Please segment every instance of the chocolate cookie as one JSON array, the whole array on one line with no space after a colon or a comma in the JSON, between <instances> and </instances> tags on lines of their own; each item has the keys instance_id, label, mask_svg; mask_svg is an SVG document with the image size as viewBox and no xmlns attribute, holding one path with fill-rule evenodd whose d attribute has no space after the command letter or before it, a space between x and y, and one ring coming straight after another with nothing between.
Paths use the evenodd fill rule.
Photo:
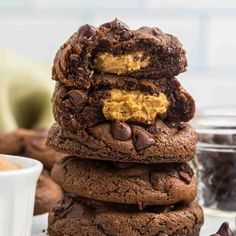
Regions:
<instances>
[{"instance_id":1,"label":"chocolate cookie","mask_svg":"<svg viewBox=\"0 0 236 236\"><path fill-rule=\"evenodd\" d=\"M13 155L17 155L21 153L22 153L23 147L24 147L24 143L22 138L20 134L19 136L19 131L14 131L12 132L0 132L0 153L3 154Z\"/></svg>"},{"instance_id":2,"label":"chocolate cookie","mask_svg":"<svg viewBox=\"0 0 236 236\"><path fill-rule=\"evenodd\" d=\"M40 176L37 185L35 198L34 215L42 214L50 211L56 204L59 201L63 198L63 192L61 187L51 179L51 177L44 171Z\"/></svg>"},{"instance_id":3,"label":"chocolate cookie","mask_svg":"<svg viewBox=\"0 0 236 236\"><path fill-rule=\"evenodd\" d=\"M136 205L113 204L109 203L83 199L81 198L65 197L62 201L58 203L54 210L50 212L48 230L50 236L65 236L69 235L78 236L122 236L126 235L133 236L149 236L153 235L164 236L198 236L203 222L203 213L201 208L196 203L192 203L188 206L182 205L158 206L150 206L141 211L140 211Z\"/></svg>"},{"instance_id":4,"label":"chocolate cookie","mask_svg":"<svg viewBox=\"0 0 236 236\"><path fill-rule=\"evenodd\" d=\"M179 162L185 162L189 161L194 157L196 148L197 138L196 133L188 123L178 124L165 123L159 119L154 126L143 127L135 125L130 126L125 123L103 123L87 129L78 130L77 134L64 130L57 124L53 125L49 132L47 143L48 146L60 151L70 154L74 154L82 158L90 159L118 161L133 162L152 163Z\"/></svg>"},{"instance_id":5,"label":"chocolate cookie","mask_svg":"<svg viewBox=\"0 0 236 236\"><path fill-rule=\"evenodd\" d=\"M92 76L90 88L86 90L82 90L75 88L68 88L58 84L56 86L53 98L53 111L55 119L61 126L74 132L78 129L82 128L90 127L107 120L120 121L131 123L148 124L155 124L156 118L170 120L173 122L188 121L193 118L195 110L195 104L193 98L186 92L178 81L173 77L168 79L164 78L158 80L148 79L142 79L138 80L131 77L119 76L108 74L96 74Z\"/></svg>"},{"instance_id":6,"label":"chocolate cookie","mask_svg":"<svg viewBox=\"0 0 236 236\"><path fill-rule=\"evenodd\" d=\"M46 130L41 130L30 132L26 131L22 132L23 138L24 136L25 147L24 152L24 156L30 157L38 160L41 161L46 169L51 170L52 167L55 162L61 159L66 155L64 154L56 151L47 147L46 145L46 141L48 133L48 130L44 129Z\"/></svg>"},{"instance_id":7,"label":"chocolate cookie","mask_svg":"<svg viewBox=\"0 0 236 236\"><path fill-rule=\"evenodd\" d=\"M0 132L0 153L4 154L25 156L41 161L46 169L50 170L55 162L61 159L66 154L59 153L52 149L47 148L45 144L48 132L46 129L36 130L19 129L14 131L5 133L6 132Z\"/></svg>"},{"instance_id":8,"label":"chocolate cookie","mask_svg":"<svg viewBox=\"0 0 236 236\"><path fill-rule=\"evenodd\" d=\"M85 160L71 156L65 158L54 165L51 174L53 179L67 192L88 198L104 201L129 204L133 204L138 203L140 206L148 204L155 205L165 205L174 204L180 202L184 202L188 203L194 200L196 196L196 181L193 175L193 171L188 164L157 164L150 165L140 164L122 163L106 161Z\"/></svg>"},{"instance_id":9,"label":"chocolate cookie","mask_svg":"<svg viewBox=\"0 0 236 236\"><path fill-rule=\"evenodd\" d=\"M67 86L77 87L83 89L89 89L92 75L95 71L99 73L108 73L131 76L137 78L149 78L158 79L164 77L168 77L175 76L186 70L187 63L185 53L179 40L172 35L163 33L160 29L153 27L142 27L137 30L130 30L129 27L119 20L116 19L113 21L102 25L97 28L89 25L81 26L78 31L73 34L61 47L57 53L54 62L52 78Z\"/></svg>"}]
</instances>

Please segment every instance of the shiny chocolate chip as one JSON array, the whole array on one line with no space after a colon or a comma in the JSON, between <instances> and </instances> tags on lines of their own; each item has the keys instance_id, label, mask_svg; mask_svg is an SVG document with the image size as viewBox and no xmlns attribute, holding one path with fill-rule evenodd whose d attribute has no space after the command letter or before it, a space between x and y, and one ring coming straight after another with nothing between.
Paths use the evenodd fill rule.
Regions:
<instances>
[{"instance_id":1,"label":"shiny chocolate chip","mask_svg":"<svg viewBox=\"0 0 236 236\"><path fill-rule=\"evenodd\" d=\"M66 218L80 218L85 214L85 210L83 206L82 205L78 203L74 203L71 207L68 213L67 212Z\"/></svg>"},{"instance_id":2,"label":"shiny chocolate chip","mask_svg":"<svg viewBox=\"0 0 236 236\"><path fill-rule=\"evenodd\" d=\"M123 22L119 20L116 18L116 19L110 22L105 23L100 26L110 29L118 29L129 30L128 24L127 26L124 22Z\"/></svg>"},{"instance_id":3,"label":"shiny chocolate chip","mask_svg":"<svg viewBox=\"0 0 236 236\"><path fill-rule=\"evenodd\" d=\"M141 130L136 130L134 134L134 145L136 149L137 150L139 151L152 145L156 142L155 141L148 132Z\"/></svg>"},{"instance_id":4,"label":"shiny chocolate chip","mask_svg":"<svg viewBox=\"0 0 236 236\"><path fill-rule=\"evenodd\" d=\"M189 184L191 181L194 174L194 173L190 166L186 163L182 164L178 167L178 172L180 176L183 181Z\"/></svg>"},{"instance_id":5,"label":"shiny chocolate chip","mask_svg":"<svg viewBox=\"0 0 236 236\"><path fill-rule=\"evenodd\" d=\"M152 33L154 36L158 36L158 35L162 34L162 31L158 28L153 27L152 29Z\"/></svg>"},{"instance_id":6,"label":"shiny chocolate chip","mask_svg":"<svg viewBox=\"0 0 236 236\"><path fill-rule=\"evenodd\" d=\"M234 144L233 137L233 136L229 134L230 135L215 134L213 138L214 143L219 144L228 145L232 145Z\"/></svg>"},{"instance_id":7,"label":"shiny chocolate chip","mask_svg":"<svg viewBox=\"0 0 236 236\"><path fill-rule=\"evenodd\" d=\"M217 202L217 206L220 210L227 211L232 211L230 212L235 211L236 211L236 201L232 199L226 199L226 200L219 202Z\"/></svg>"},{"instance_id":8,"label":"shiny chocolate chip","mask_svg":"<svg viewBox=\"0 0 236 236\"><path fill-rule=\"evenodd\" d=\"M111 124L111 133L113 137L114 138L121 141L125 141L131 138L132 132L130 126L128 124L121 122L116 122Z\"/></svg>"},{"instance_id":9,"label":"shiny chocolate chip","mask_svg":"<svg viewBox=\"0 0 236 236\"><path fill-rule=\"evenodd\" d=\"M73 204L74 200L73 198L69 196L65 196L63 200L59 201L55 207L54 206L54 211L56 215L58 215L63 214L64 210L68 209L72 204Z\"/></svg>"},{"instance_id":10,"label":"shiny chocolate chip","mask_svg":"<svg viewBox=\"0 0 236 236\"><path fill-rule=\"evenodd\" d=\"M218 231L217 230L216 234L209 235L212 236L234 236L234 234L231 230L228 223L226 222L224 222L220 227Z\"/></svg>"},{"instance_id":11,"label":"shiny chocolate chip","mask_svg":"<svg viewBox=\"0 0 236 236\"><path fill-rule=\"evenodd\" d=\"M69 92L68 95L71 102L74 106L77 106L85 102L86 102L87 98L87 95L83 92L79 90L73 90Z\"/></svg>"},{"instance_id":12,"label":"shiny chocolate chip","mask_svg":"<svg viewBox=\"0 0 236 236\"><path fill-rule=\"evenodd\" d=\"M85 41L89 39L96 34L96 28L93 26L87 24L82 26L78 29L79 39L81 41Z\"/></svg>"},{"instance_id":13,"label":"shiny chocolate chip","mask_svg":"<svg viewBox=\"0 0 236 236\"><path fill-rule=\"evenodd\" d=\"M144 26L140 27L137 31L139 32L143 32L147 34L151 34L155 36L157 36L161 34L163 34L161 30L157 28L153 27Z\"/></svg>"}]
</instances>

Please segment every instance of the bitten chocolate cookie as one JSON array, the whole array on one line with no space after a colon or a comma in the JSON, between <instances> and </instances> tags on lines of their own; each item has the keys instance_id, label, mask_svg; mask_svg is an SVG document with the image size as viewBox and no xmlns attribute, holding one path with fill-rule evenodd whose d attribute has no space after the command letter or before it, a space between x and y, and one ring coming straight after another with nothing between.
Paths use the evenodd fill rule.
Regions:
<instances>
[{"instance_id":1,"label":"bitten chocolate cookie","mask_svg":"<svg viewBox=\"0 0 236 236\"><path fill-rule=\"evenodd\" d=\"M163 33L159 28L143 27L137 30L130 30L128 26L119 20L115 19L114 21L106 23L96 28L92 26L88 25L81 26L78 31L73 34L66 43L62 45L55 57L54 62L52 78L67 86L77 87L83 89L89 89L91 78L95 70L97 73L108 73L131 76L137 78L149 78L158 79L164 77L168 78L177 75L186 70L187 63L185 53L179 40L172 35Z\"/></svg>"},{"instance_id":2,"label":"bitten chocolate cookie","mask_svg":"<svg viewBox=\"0 0 236 236\"><path fill-rule=\"evenodd\" d=\"M188 206L180 205L173 205L165 207L155 206L150 206L141 211L140 211L136 205L113 204L104 202L99 202L80 198L76 199L71 197L65 197L63 201L59 202L52 212L50 212L48 230L50 236L65 236L69 235L78 236L112 236L122 236L126 235L133 236L149 236L153 235L164 236L198 236L203 222L203 213L201 208L196 203L192 203Z\"/></svg>"},{"instance_id":3,"label":"bitten chocolate cookie","mask_svg":"<svg viewBox=\"0 0 236 236\"><path fill-rule=\"evenodd\" d=\"M48 176L46 172L43 172L43 174L41 174L37 184L35 199L34 215L42 214L50 211L56 204L59 201L63 198L63 192L61 187L53 181L49 175Z\"/></svg>"},{"instance_id":4,"label":"bitten chocolate cookie","mask_svg":"<svg viewBox=\"0 0 236 236\"><path fill-rule=\"evenodd\" d=\"M154 126L143 127L135 125L129 125L125 123L103 123L87 129L78 130L77 134L62 129L58 124L54 124L51 128L48 136L47 145L58 151L64 152L70 154L74 154L82 158L91 159L131 162L154 163L177 162L185 162L189 161L194 157L196 147L197 137L195 132L188 123L178 124L165 123L159 119Z\"/></svg>"},{"instance_id":5,"label":"bitten chocolate cookie","mask_svg":"<svg viewBox=\"0 0 236 236\"><path fill-rule=\"evenodd\" d=\"M188 203L194 200L196 196L196 182L193 171L189 165L185 163L181 164L157 164L150 165L140 164L122 163L107 161L84 160L70 155L54 165L51 174L53 179L67 192L75 194L84 197L97 200L120 203L131 204L139 204L141 208L147 204L156 205L167 205L182 202Z\"/></svg>"},{"instance_id":6,"label":"bitten chocolate cookie","mask_svg":"<svg viewBox=\"0 0 236 236\"><path fill-rule=\"evenodd\" d=\"M53 111L55 119L61 126L74 132L78 129L83 128L90 127L107 120L143 124L154 124L156 119L170 120L173 122L188 121L193 118L195 111L195 104L193 98L186 92L178 81L173 77L168 79L164 78L158 80L148 79L142 79L138 80L131 77L119 76L108 74L96 74L92 76L90 88L86 90L80 90L76 88L68 88L58 84L56 86L53 98Z\"/></svg>"},{"instance_id":7,"label":"bitten chocolate cookie","mask_svg":"<svg viewBox=\"0 0 236 236\"><path fill-rule=\"evenodd\" d=\"M65 154L57 152L55 150L47 148L45 144L48 132L46 129L36 130L19 129L11 132L0 132L0 153L4 154L25 156L41 161L46 169L51 170L53 164L65 156Z\"/></svg>"}]
</instances>

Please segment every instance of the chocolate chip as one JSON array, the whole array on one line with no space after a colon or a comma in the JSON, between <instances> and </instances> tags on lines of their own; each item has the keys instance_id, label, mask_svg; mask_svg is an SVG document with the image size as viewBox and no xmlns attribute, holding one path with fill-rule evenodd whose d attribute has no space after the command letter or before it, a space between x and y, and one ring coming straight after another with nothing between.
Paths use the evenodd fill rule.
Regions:
<instances>
[{"instance_id":1,"label":"chocolate chip","mask_svg":"<svg viewBox=\"0 0 236 236\"><path fill-rule=\"evenodd\" d=\"M198 140L201 142L205 142L210 144L213 143L213 134L198 134Z\"/></svg>"},{"instance_id":2,"label":"chocolate chip","mask_svg":"<svg viewBox=\"0 0 236 236\"><path fill-rule=\"evenodd\" d=\"M217 234L213 234L209 236L234 236L234 235L230 228L229 229L229 224L226 222L224 222L216 233Z\"/></svg>"},{"instance_id":3,"label":"chocolate chip","mask_svg":"<svg viewBox=\"0 0 236 236\"><path fill-rule=\"evenodd\" d=\"M205 206L211 206L214 204L218 208L222 210L232 211L236 211L236 183L235 160L235 156L231 153L226 152L206 151L205 150L198 153L198 161L201 167L199 174L199 178L203 185L201 191L202 189L203 200ZM226 142L230 141L226 135L223 139L216 138L212 135L205 135L201 137L203 141L211 143L214 139L222 142Z\"/></svg>"},{"instance_id":4,"label":"chocolate chip","mask_svg":"<svg viewBox=\"0 0 236 236\"><path fill-rule=\"evenodd\" d=\"M217 208L224 211L228 211L231 212L236 211L236 201L234 200L228 199L223 201L217 202Z\"/></svg>"},{"instance_id":5,"label":"chocolate chip","mask_svg":"<svg viewBox=\"0 0 236 236\"><path fill-rule=\"evenodd\" d=\"M80 204L78 203L76 203L72 205L69 211L66 216L66 218L80 218L84 215L85 211L84 207Z\"/></svg>"},{"instance_id":6,"label":"chocolate chip","mask_svg":"<svg viewBox=\"0 0 236 236\"><path fill-rule=\"evenodd\" d=\"M73 198L69 196L65 196L63 200L59 201L55 207L54 206L54 211L56 215L60 215L61 214L73 204L74 200Z\"/></svg>"},{"instance_id":7,"label":"chocolate chip","mask_svg":"<svg viewBox=\"0 0 236 236\"><path fill-rule=\"evenodd\" d=\"M180 164L182 165L178 166L178 172L183 181L189 184L191 181L194 174L193 170L191 168L188 164L184 163L185 164Z\"/></svg>"},{"instance_id":8,"label":"chocolate chip","mask_svg":"<svg viewBox=\"0 0 236 236\"><path fill-rule=\"evenodd\" d=\"M213 138L214 143L217 144L228 145L232 145L234 144L233 137L232 135L225 135L219 134L221 135L215 134Z\"/></svg>"},{"instance_id":9,"label":"chocolate chip","mask_svg":"<svg viewBox=\"0 0 236 236\"><path fill-rule=\"evenodd\" d=\"M151 31L154 36L158 36L158 35L162 34L162 32L159 28L155 28L153 27Z\"/></svg>"},{"instance_id":10,"label":"chocolate chip","mask_svg":"<svg viewBox=\"0 0 236 236\"><path fill-rule=\"evenodd\" d=\"M230 189L229 190L229 186L225 185L224 187L224 183L223 185L220 185L220 187L218 187L216 198L216 201L219 201L226 202L224 201L228 198Z\"/></svg>"},{"instance_id":11,"label":"chocolate chip","mask_svg":"<svg viewBox=\"0 0 236 236\"><path fill-rule=\"evenodd\" d=\"M96 28L93 26L87 24L82 26L78 29L79 39L81 42L85 41L89 39L96 34Z\"/></svg>"},{"instance_id":12,"label":"chocolate chip","mask_svg":"<svg viewBox=\"0 0 236 236\"><path fill-rule=\"evenodd\" d=\"M151 133L154 134L162 133L169 134L174 134L178 131L178 127L169 127L169 123L167 123L159 119L157 120L156 120L155 124L147 127L146 130Z\"/></svg>"},{"instance_id":13,"label":"chocolate chip","mask_svg":"<svg viewBox=\"0 0 236 236\"><path fill-rule=\"evenodd\" d=\"M122 40L126 40L127 41L131 39L133 35L131 31L123 30L120 34L120 36Z\"/></svg>"},{"instance_id":14,"label":"chocolate chip","mask_svg":"<svg viewBox=\"0 0 236 236\"><path fill-rule=\"evenodd\" d=\"M121 21L116 18L116 19L110 22L105 23L100 26L110 29L118 29L129 30L129 28L125 23Z\"/></svg>"},{"instance_id":15,"label":"chocolate chip","mask_svg":"<svg viewBox=\"0 0 236 236\"><path fill-rule=\"evenodd\" d=\"M157 35L162 35L163 33L160 29L153 27L144 26L140 27L137 31L141 33L144 33L150 35L159 36Z\"/></svg>"},{"instance_id":16,"label":"chocolate chip","mask_svg":"<svg viewBox=\"0 0 236 236\"><path fill-rule=\"evenodd\" d=\"M113 137L114 138L118 140L125 141L131 138L132 132L130 126L128 124L120 122L116 122L112 124L111 125L111 133Z\"/></svg>"},{"instance_id":17,"label":"chocolate chip","mask_svg":"<svg viewBox=\"0 0 236 236\"><path fill-rule=\"evenodd\" d=\"M145 204L142 202L138 202L138 207L140 211L143 211L145 207Z\"/></svg>"},{"instance_id":18,"label":"chocolate chip","mask_svg":"<svg viewBox=\"0 0 236 236\"><path fill-rule=\"evenodd\" d=\"M79 90L73 90L68 93L70 101L71 101L74 106L77 106L83 103L87 100L87 95L83 92Z\"/></svg>"},{"instance_id":19,"label":"chocolate chip","mask_svg":"<svg viewBox=\"0 0 236 236\"><path fill-rule=\"evenodd\" d=\"M137 150L139 151L152 145L156 142L155 141L148 132L141 130L136 130L134 136L134 145L136 149Z\"/></svg>"}]
</instances>

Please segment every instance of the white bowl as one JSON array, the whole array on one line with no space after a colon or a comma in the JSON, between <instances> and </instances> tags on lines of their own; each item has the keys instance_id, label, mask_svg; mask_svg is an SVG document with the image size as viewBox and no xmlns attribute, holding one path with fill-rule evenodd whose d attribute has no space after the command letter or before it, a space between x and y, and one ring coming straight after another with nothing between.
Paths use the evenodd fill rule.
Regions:
<instances>
[{"instance_id":1,"label":"white bowl","mask_svg":"<svg viewBox=\"0 0 236 236\"><path fill-rule=\"evenodd\" d=\"M4 171L0 171L0 236L31 236L31 231L34 205L35 193L37 181L42 170L42 164L38 161L29 158L6 155L0 155L10 161L21 164L22 168L16 170Z\"/></svg>"}]
</instances>

